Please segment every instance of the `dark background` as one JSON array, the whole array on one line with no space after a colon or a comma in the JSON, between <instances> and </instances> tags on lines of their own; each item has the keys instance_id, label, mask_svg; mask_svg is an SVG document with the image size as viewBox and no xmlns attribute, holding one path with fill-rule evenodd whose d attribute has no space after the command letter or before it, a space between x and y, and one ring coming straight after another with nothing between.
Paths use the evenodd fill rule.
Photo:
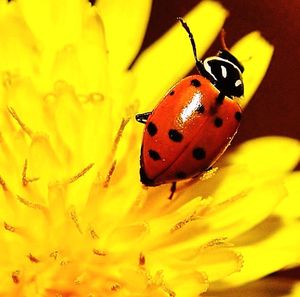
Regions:
<instances>
[{"instance_id":1,"label":"dark background","mask_svg":"<svg viewBox=\"0 0 300 297\"><path fill-rule=\"evenodd\" d=\"M231 12L224 25L226 32L226 41L229 46L251 31L259 30L266 39L276 47L271 65L261 85L245 111L239 132L235 139L235 144L248 139L268 135L281 135L300 139L300 97L299 93L300 81L300 65L299 61L300 53L300 0L224 0L219 2ZM199 2L199 0L154 0L148 29L143 44L144 49L170 28L176 21L176 16L183 16ZM217 39L205 56L215 55L219 48L219 43ZM200 31L206 28L199 28Z\"/></svg>"}]
</instances>

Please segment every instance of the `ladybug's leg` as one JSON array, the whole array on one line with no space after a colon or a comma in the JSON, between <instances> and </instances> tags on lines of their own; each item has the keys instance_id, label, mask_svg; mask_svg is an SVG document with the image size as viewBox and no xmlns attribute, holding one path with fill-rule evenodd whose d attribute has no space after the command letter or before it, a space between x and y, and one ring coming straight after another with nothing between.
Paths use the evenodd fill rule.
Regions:
<instances>
[{"instance_id":1,"label":"ladybug's leg","mask_svg":"<svg viewBox=\"0 0 300 297\"><path fill-rule=\"evenodd\" d=\"M170 195L168 199L171 200L172 200L173 197L176 190L176 182L172 182L172 184L170 190L171 191Z\"/></svg>"},{"instance_id":2,"label":"ladybug's leg","mask_svg":"<svg viewBox=\"0 0 300 297\"><path fill-rule=\"evenodd\" d=\"M186 31L188 33L191 44L192 45L193 53L196 63L196 68L198 69L199 73L205 77L207 77L208 74L204 67L203 63L197 57L197 53L196 46L193 35L190 30L190 29L187 24L183 19L183 18L180 17L176 18L180 21L183 27Z\"/></svg>"},{"instance_id":3,"label":"ladybug's leg","mask_svg":"<svg viewBox=\"0 0 300 297\"><path fill-rule=\"evenodd\" d=\"M137 121L144 124L146 123L148 118L151 114L153 112L145 112L147 113L139 114L138 114L135 116L136 120Z\"/></svg>"}]
</instances>

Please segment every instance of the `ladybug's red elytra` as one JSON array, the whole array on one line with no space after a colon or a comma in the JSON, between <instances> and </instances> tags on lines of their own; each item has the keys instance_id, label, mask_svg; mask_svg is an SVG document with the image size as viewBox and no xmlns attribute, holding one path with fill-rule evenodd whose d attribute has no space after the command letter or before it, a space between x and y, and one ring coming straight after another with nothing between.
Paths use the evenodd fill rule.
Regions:
<instances>
[{"instance_id":1,"label":"ladybug's red elytra","mask_svg":"<svg viewBox=\"0 0 300 297\"><path fill-rule=\"evenodd\" d=\"M142 183L147 186L156 186L167 183L172 183L170 199L176 190L176 182L180 180L195 177L202 174L210 168L226 150L237 131L241 120L242 110L235 99L243 96L244 90L242 75L244 69L240 62L228 51L224 39L224 31L221 36L222 48L216 56L206 58L203 62L197 58L196 47L193 36L188 26L182 18L177 18L189 35L197 68L199 74L186 77L173 86L153 111L136 115L136 121L146 124L143 139L140 158L140 178Z\"/></svg>"}]
</instances>

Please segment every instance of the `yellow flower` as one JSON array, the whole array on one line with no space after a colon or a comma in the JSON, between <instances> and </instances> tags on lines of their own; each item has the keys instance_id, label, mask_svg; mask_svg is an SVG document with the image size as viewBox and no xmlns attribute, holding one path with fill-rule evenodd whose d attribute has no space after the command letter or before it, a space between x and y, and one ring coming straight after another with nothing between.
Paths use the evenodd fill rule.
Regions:
<instances>
[{"instance_id":1,"label":"yellow flower","mask_svg":"<svg viewBox=\"0 0 300 297\"><path fill-rule=\"evenodd\" d=\"M288 265L294 265L299 262L298 250L300 243L297 237L299 212L293 207L299 175L289 173L299 159L299 142L283 138L258 139L245 144L222 160L219 171L198 182L183 182L173 200L168 200L169 185L146 190L139 182L139 153L142 128L131 119L137 111L150 110L165 91L193 66L193 58L186 34L178 24L139 56L132 68L128 69L139 50L146 28L151 6L151 0L114 1L102 0L94 7L84 0L49 1L19 0L8 3L2 0L0 4L0 73L2 81L0 88L0 186L0 217L2 221L0 264L0 296L51 296L55 297L80 296L188 296L198 296L212 284L212 290L219 290L259 278ZM262 79L270 61L273 49L257 32L253 32L238 42L232 49L240 60L245 60L245 99L241 104L246 105ZM220 30L228 12L216 2L204 1L185 17L195 34L196 41L199 45L199 54L203 54ZM205 30L197 31L208 19L210 24ZM286 204L279 204L286 195ZM282 247L290 249L288 254L283 251ZM273 242L278 247L274 253Z\"/></svg>"},{"instance_id":2,"label":"yellow flower","mask_svg":"<svg viewBox=\"0 0 300 297\"><path fill-rule=\"evenodd\" d=\"M248 285L249 282L270 274L283 268L289 268L299 264L300 258L299 250L300 240L298 235L300 230L300 213L298 206L300 171L289 173L299 163L300 153L300 146L299 141L281 137L265 137L244 143L235 152L228 154L223 162L230 164L237 169L235 173L231 172L218 186L217 192L222 191L222 185L227 182L231 184L232 190L231 196L235 197L235 193L247 188L253 183L255 195L251 199L248 192L245 201L249 199L249 205L245 204L237 209L230 207L232 212L238 211L239 215L234 215L234 221L227 224L226 232L230 232L231 241L239 252L243 255L244 265L240 273L233 274L227 278L214 283L211 287L212 297L218 292L217 296L243 296L242 292L254 292L248 296L266 296L264 289L272 284L278 283L278 287L273 288L275 297L276 288L280 291L281 283L289 292L294 282L278 278L267 279ZM241 287L232 290L236 285ZM278 158L282 159L282 162L278 162Z\"/></svg>"}]
</instances>

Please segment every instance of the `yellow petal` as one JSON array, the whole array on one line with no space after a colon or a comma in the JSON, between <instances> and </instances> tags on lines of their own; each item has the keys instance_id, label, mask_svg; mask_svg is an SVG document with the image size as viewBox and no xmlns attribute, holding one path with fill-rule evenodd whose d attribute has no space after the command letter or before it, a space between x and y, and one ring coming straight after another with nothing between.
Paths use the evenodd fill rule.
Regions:
<instances>
[{"instance_id":1,"label":"yellow petal","mask_svg":"<svg viewBox=\"0 0 300 297\"><path fill-rule=\"evenodd\" d=\"M300 223L296 221L286 220L287 221L280 220L280 218L275 216L271 216L253 229L240 237L236 238L234 241L236 248L244 256L244 266L240 273L231 276L226 279L226 286L239 285L257 279L291 265L299 264L300 258L299 252L300 248L300 237L297 235L300 231Z\"/></svg>"},{"instance_id":2,"label":"yellow petal","mask_svg":"<svg viewBox=\"0 0 300 297\"><path fill-rule=\"evenodd\" d=\"M152 262L153 269L155 267L164 265L162 268L167 276L177 271L179 276L180 274L185 271L195 272L196 271L203 274L202 278L202 282L206 284L205 280L212 282L223 278L236 272L240 271L243 264L243 260L240 253L232 250L232 246L224 241L224 239L216 239L201 245L194 244L195 248L188 247L172 253L172 246L169 249L157 251L158 257L154 266Z\"/></svg>"},{"instance_id":3,"label":"yellow petal","mask_svg":"<svg viewBox=\"0 0 300 297\"><path fill-rule=\"evenodd\" d=\"M286 277L283 273L282 277L278 276L270 277L255 281L245 285L238 287L219 290L217 286L212 286L208 292L202 295L205 297L255 297L300 297L300 285L299 281Z\"/></svg>"},{"instance_id":4,"label":"yellow petal","mask_svg":"<svg viewBox=\"0 0 300 297\"><path fill-rule=\"evenodd\" d=\"M194 66L194 62L192 50L188 35L178 22L163 36L142 53L132 69L137 81L137 88L134 96L140 101L142 110L153 108L153 104L157 103L161 96L166 93L168 89ZM222 27L227 14L227 12L219 3L212 1L203 1L198 5L189 13L184 17L194 35L197 47L199 57L204 53L215 38Z\"/></svg>"},{"instance_id":5,"label":"yellow petal","mask_svg":"<svg viewBox=\"0 0 300 297\"><path fill-rule=\"evenodd\" d=\"M239 146L238 148L227 156L224 161L245 166L245 168L255 176L261 175L269 178L272 176L281 175L293 169L298 163L300 156L300 142L297 140L285 137L269 136L271 137L263 137L248 141Z\"/></svg>"},{"instance_id":6,"label":"yellow petal","mask_svg":"<svg viewBox=\"0 0 300 297\"><path fill-rule=\"evenodd\" d=\"M224 236L231 238L240 234L248 230L270 215L273 210L286 195L286 191L279 179L261 184L252 184L249 189L237 196L224 202L214 206L206 211L207 221L210 227L211 233L217 232L215 236Z\"/></svg>"},{"instance_id":7,"label":"yellow petal","mask_svg":"<svg viewBox=\"0 0 300 297\"><path fill-rule=\"evenodd\" d=\"M300 172L298 171L292 173L285 178L285 186L287 190L287 196L278 206L275 211L275 214L279 216L284 218L299 219L300 217L300 183Z\"/></svg>"},{"instance_id":8,"label":"yellow petal","mask_svg":"<svg viewBox=\"0 0 300 297\"><path fill-rule=\"evenodd\" d=\"M104 27L108 50L109 50L109 54L110 64L114 71L118 70L119 71L126 70L138 52L140 48L146 29L151 9L152 0L142 0L144 1L136 0L125 1L119 0L103 0L95 2L100 13L104 23Z\"/></svg>"},{"instance_id":9,"label":"yellow petal","mask_svg":"<svg viewBox=\"0 0 300 297\"><path fill-rule=\"evenodd\" d=\"M294 286L290 294L288 294L284 297L299 297L300 295L300 282L297 282Z\"/></svg>"},{"instance_id":10,"label":"yellow petal","mask_svg":"<svg viewBox=\"0 0 300 297\"><path fill-rule=\"evenodd\" d=\"M176 296L180 296L183 297L188 296L193 297L197 297L202 293L206 291L208 287L208 282L207 280L202 273L196 272L191 273L180 274L176 277L175 277L170 280L168 280L168 284L170 284L170 285L176 294Z\"/></svg>"},{"instance_id":11,"label":"yellow petal","mask_svg":"<svg viewBox=\"0 0 300 297\"><path fill-rule=\"evenodd\" d=\"M145 242L147 246L155 249L164 247L178 252L191 246L199 246L217 238L225 237L230 239L235 237L250 229L270 215L274 209L287 193L280 179L261 183L248 184L248 188L234 197L229 197L224 201L218 204L214 204L206 200L194 199L186 203L176 211L151 221L150 226L151 232Z\"/></svg>"},{"instance_id":12,"label":"yellow petal","mask_svg":"<svg viewBox=\"0 0 300 297\"><path fill-rule=\"evenodd\" d=\"M76 91L82 94L93 93L97 92L102 94L102 96L106 95L108 80L108 75L107 54L103 26L100 18L95 9L90 8L86 9L80 24L82 23L82 32L76 39L68 41L68 39L64 39L52 56L51 47L47 47L47 51L44 52L43 61L45 64L51 63L49 73L52 83L61 80L66 81L74 87ZM42 68L48 69L46 65ZM48 80L50 79L46 76Z\"/></svg>"},{"instance_id":13,"label":"yellow petal","mask_svg":"<svg viewBox=\"0 0 300 297\"><path fill-rule=\"evenodd\" d=\"M136 242L137 245L143 236L144 237L149 230L147 224L143 223L139 223L141 224L137 224L128 226L122 226L118 228L115 229L110 235L107 240L107 242L108 246L115 247L115 248L110 249L114 252L120 250L125 250L127 249L126 245L121 245L117 243L124 242Z\"/></svg>"},{"instance_id":14,"label":"yellow petal","mask_svg":"<svg viewBox=\"0 0 300 297\"><path fill-rule=\"evenodd\" d=\"M244 97L240 101L241 106L244 108L247 104L259 86L265 75L268 68L274 51L274 47L267 42L260 34L259 32L252 32L240 40L232 47L231 51L239 60L244 65L245 69L243 76L245 89L245 93Z\"/></svg>"},{"instance_id":15,"label":"yellow petal","mask_svg":"<svg viewBox=\"0 0 300 297\"><path fill-rule=\"evenodd\" d=\"M36 60L37 49L35 43L35 39L32 33L24 21L19 18L19 13L13 10L16 5L15 3L5 4L5 8L1 5L0 9L3 14L0 19L0 34L1 38L0 55L1 56L0 63L0 70L5 72L2 76L3 82L3 86L6 90L11 86L11 82L18 77L19 72L26 76L33 73ZM7 71L13 71L12 75ZM7 30L8 26L10 30Z\"/></svg>"},{"instance_id":16,"label":"yellow petal","mask_svg":"<svg viewBox=\"0 0 300 297\"><path fill-rule=\"evenodd\" d=\"M25 61L31 61L35 83L39 84L39 88L49 90L55 81L59 80L63 80L67 81L75 87L79 93L98 92L104 94L107 87L107 52L104 37L104 30L99 16L95 8L90 6L88 2L84 0L66 1L39 1L33 0L25 1L21 0L15 3L25 21L24 27L28 29L34 42L34 44L26 47L25 54L30 50L34 53L27 59L22 59ZM21 39L24 34L18 34ZM26 33L25 37L30 34Z\"/></svg>"},{"instance_id":17,"label":"yellow petal","mask_svg":"<svg viewBox=\"0 0 300 297\"><path fill-rule=\"evenodd\" d=\"M85 1L79 0L68 0L63 2L55 0L51 1L25 0L21 0L17 2L25 20L38 41L50 45L51 43L54 47L62 43L63 44L73 43L80 35L82 31L82 14L83 6L88 5Z\"/></svg>"},{"instance_id":18,"label":"yellow petal","mask_svg":"<svg viewBox=\"0 0 300 297\"><path fill-rule=\"evenodd\" d=\"M222 279L232 274L236 275L235 272L239 272L242 268L243 264L243 258L241 254L230 249L215 248L210 253L207 249L202 255L200 254L197 262L199 269L205 272L207 276L209 281L212 282L217 280Z\"/></svg>"}]
</instances>

